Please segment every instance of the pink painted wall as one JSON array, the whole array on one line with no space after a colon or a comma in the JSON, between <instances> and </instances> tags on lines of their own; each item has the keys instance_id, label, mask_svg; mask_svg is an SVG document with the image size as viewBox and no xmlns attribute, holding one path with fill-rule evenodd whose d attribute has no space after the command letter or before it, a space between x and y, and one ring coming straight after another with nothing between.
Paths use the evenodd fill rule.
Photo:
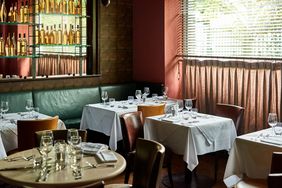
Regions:
<instances>
[{"instance_id":1,"label":"pink painted wall","mask_svg":"<svg viewBox=\"0 0 282 188\"><path fill-rule=\"evenodd\" d=\"M182 94L181 85L182 85L181 74L181 64L178 64L177 56L179 48L179 31L180 17L179 19L180 4L180 0L133 0L133 79L136 81L161 82L169 87L169 97L177 98L181 98Z\"/></svg>"},{"instance_id":2,"label":"pink painted wall","mask_svg":"<svg viewBox=\"0 0 282 188\"><path fill-rule=\"evenodd\" d=\"M133 79L136 81L160 82L164 83L164 18L164 0L133 0Z\"/></svg>"}]
</instances>

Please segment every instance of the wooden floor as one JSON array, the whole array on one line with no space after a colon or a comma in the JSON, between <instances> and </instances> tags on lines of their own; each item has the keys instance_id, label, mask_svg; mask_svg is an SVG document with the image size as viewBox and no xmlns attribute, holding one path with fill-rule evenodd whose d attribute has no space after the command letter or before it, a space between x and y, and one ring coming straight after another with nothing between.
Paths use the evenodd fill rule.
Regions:
<instances>
[{"instance_id":1,"label":"wooden floor","mask_svg":"<svg viewBox=\"0 0 282 188\"><path fill-rule=\"evenodd\" d=\"M201 156L199 157L200 161L196 171L196 176L193 175L193 179L191 185L185 185L184 180L184 175L182 175L184 171L184 165L183 161L182 156L173 156L173 160L174 188L190 187L201 188L224 188L226 187L222 181L225 168L226 164L227 161L226 156L221 156L219 160L218 173L218 174L217 182L215 184L213 180L214 174L214 160L213 156ZM167 169L163 168L161 172L161 177L160 188L165 188L170 187L170 185L167 180ZM116 183L123 183L124 179L124 174L119 175L119 176L109 180L105 180L106 185L107 184ZM130 181L132 181L132 177L131 176Z\"/></svg>"}]
</instances>

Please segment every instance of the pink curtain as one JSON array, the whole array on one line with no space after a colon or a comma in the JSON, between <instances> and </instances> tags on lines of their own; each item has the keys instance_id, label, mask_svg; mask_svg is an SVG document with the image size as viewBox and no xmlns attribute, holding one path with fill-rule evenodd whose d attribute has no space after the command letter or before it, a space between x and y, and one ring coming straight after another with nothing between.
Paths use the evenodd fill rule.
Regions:
<instances>
[{"instance_id":1,"label":"pink curtain","mask_svg":"<svg viewBox=\"0 0 282 188\"><path fill-rule=\"evenodd\" d=\"M245 108L244 119L241 133L245 133L263 129L268 127L267 120L269 112L276 112L280 121L281 121L281 93L282 95L281 86L282 78L281 74L282 68L282 61L261 61L239 60L226 60L189 59L183 61L185 69L184 72L185 98L189 98L196 97L199 111L213 114L215 109L215 104L219 102L233 104L241 106Z\"/></svg>"},{"instance_id":2,"label":"pink curtain","mask_svg":"<svg viewBox=\"0 0 282 188\"><path fill-rule=\"evenodd\" d=\"M56 75L75 74L79 74L80 72L80 57L68 56L48 55L38 59L36 66L37 66L37 71L36 75L40 76L41 75ZM83 58L82 63L82 74L86 73L86 62L85 58Z\"/></svg>"}]
</instances>

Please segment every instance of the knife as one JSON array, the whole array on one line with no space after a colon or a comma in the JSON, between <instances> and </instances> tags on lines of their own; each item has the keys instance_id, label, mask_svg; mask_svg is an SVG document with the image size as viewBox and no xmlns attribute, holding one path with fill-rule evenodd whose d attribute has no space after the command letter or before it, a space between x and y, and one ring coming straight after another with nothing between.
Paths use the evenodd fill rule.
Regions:
<instances>
[{"instance_id":1,"label":"knife","mask_svg":"<svg viewBox=\"0 0 282 188\"><path fill-rule=\"evenodd\" d=\"M33 168L33 164L32 166L26 166L12 167L0 168L0 171L4 171L15 170L22 170L29 169Z\"/></svg>"}]
</instances>

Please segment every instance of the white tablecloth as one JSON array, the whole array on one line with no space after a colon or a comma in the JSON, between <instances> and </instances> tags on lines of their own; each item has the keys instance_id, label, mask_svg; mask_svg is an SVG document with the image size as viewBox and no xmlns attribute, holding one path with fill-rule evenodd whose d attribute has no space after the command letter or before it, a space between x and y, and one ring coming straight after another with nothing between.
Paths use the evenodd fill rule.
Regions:
<instances>
[{"instance_id":1,"label":"white tablecloth","mask_svg":"<svg viewBox=\"0 0 282 188\"><path fill-rule=\"evenodd\" d=\"M174 153L182 155L184 160L187 164L187 168L192 171L199 163L197 155L201 155L212 152L222 150L230 150L234 141L236 137L236 130L233 122L231 119L214 116L208 116L200 113L196 119L192 119L176 121L172 122L164 121L161 116L158 116L146 118L144 128L144 135L146 139L155 140L163 144L171 149Z\"/></svg>"},{"instance_id":2,"label":"white tablecloth","mask_svg":"<svg viewBox=\"0 0 282 188\"><path fill-rule=\"evenodd\" d=\"M7 156L6 152L17 148L18 145L17 140L17 123L16 125L17 120L26 119L33 119L28 115L29 114L25 112L23 113L11 113L5 114L3 119L0 119L0 159L5 157ZM49 118L50 116L38 113L34 113L34 115L37 115L39 120L40 119ZM59 120L58 125L58 129L64 129L66 128L64 124L61 120Z\"/></svg>"},{"instance_id":3,"label":"white tablecloth","mask_svg":"<svg viewBox=\"0 0 282 188\"><path fill-rule=\"evenodd\" d=\"M224 181L227 187L231 187L239 181L245 175L252 178L266 179L270 171L272 155L274 151L282 152L282 136L274 136L272 128L263 130L247 134L237 137L231 150L226 167L224 177ZM276 144L272 144L273 141L277 142Z\"/></svg>"},{"instance_id":4,"label":"white tablecloth","mask_svg":"<svg viewBox=\"0 0 282 188\"><path fill-rule=\"evenodd\" d=\"M103 103L93 104L89 104L84 107L81 120L80 129L88 129L103 133L108 136L110 137L109 142L109 146L114 152L117 148L117 142L121 140L122 140L122 135L120 123L120 115L125 113L138 111L137 110L137 105L136 101L132 104L128 104L127 101L116 101L115 106L111 107L107 104L108 105L101 104ZM158 105L161 103L157 103L153 102L149 99L147 103L137 104L140 105ZM166 103L170 105L174 102L170 100Z\"/></svg>"}]
</instances>

